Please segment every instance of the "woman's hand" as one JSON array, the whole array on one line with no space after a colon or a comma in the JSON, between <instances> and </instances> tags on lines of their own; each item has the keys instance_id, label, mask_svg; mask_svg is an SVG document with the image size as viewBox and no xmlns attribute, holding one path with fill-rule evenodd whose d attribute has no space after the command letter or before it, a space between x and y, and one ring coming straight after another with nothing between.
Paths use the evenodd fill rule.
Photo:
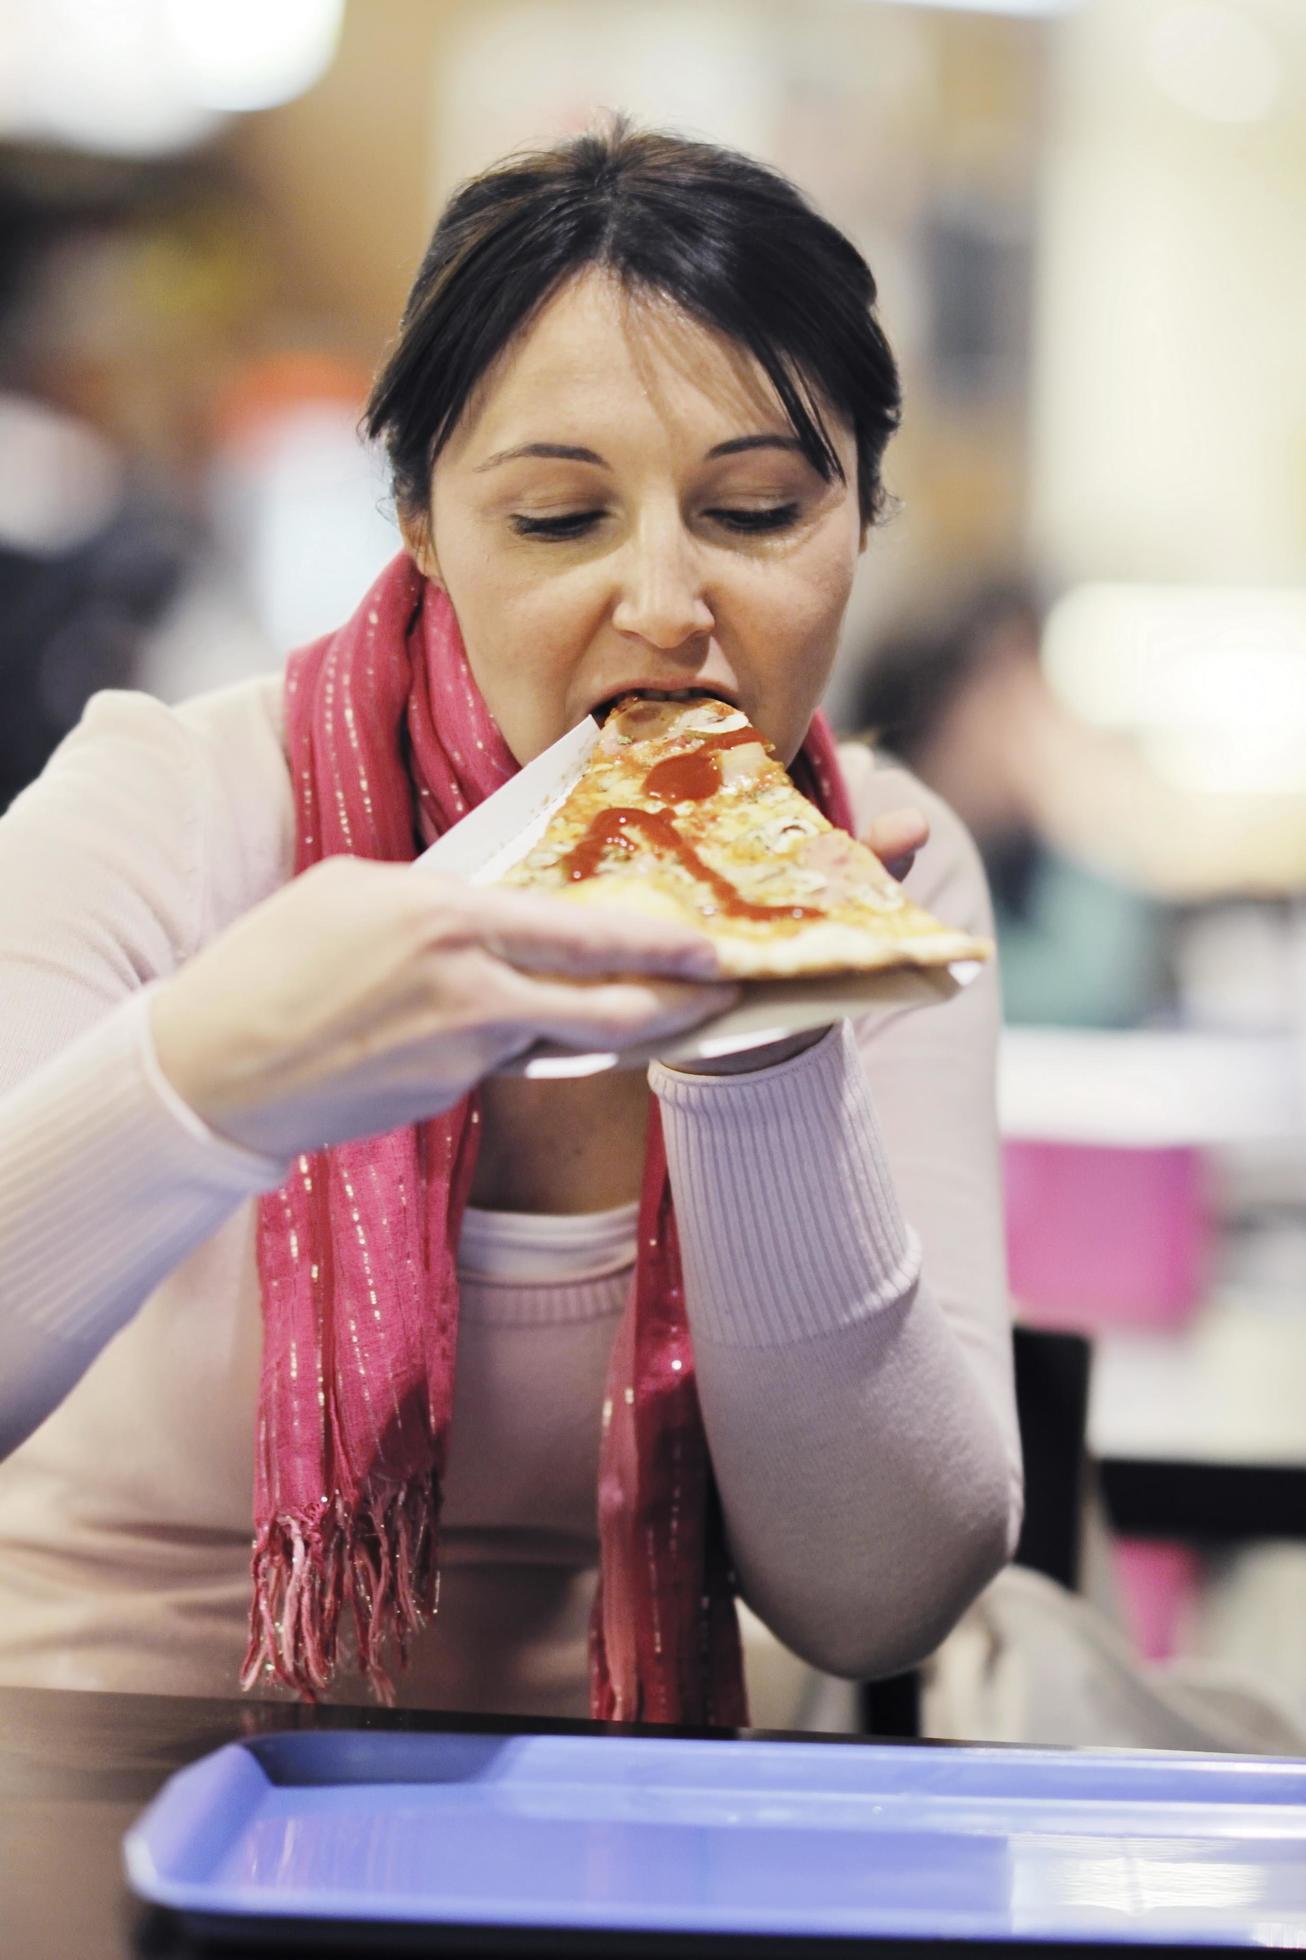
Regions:
<instances>
[{"instance_id":1,"label":"woman's hand","mask_svg":"<svg viewBox=\"0 0 1306 1960\"><path fill-rule=\"evenodd\" d=\"M901 883L906 878L917 855L929 839L929 821L923 811L913 806L905 806L885 813L873 820L861 839L880 859L892 878Z\"/></svg>"},{"instance_id":2,"label":"woman's hand","mask_svg":"<svg viewBox=\"0 0 1306 1960\"><path fill-rule=\"evenodd\" d=\"M881 815L872 821L860 840L882 860L891 877L900 882L906 877L929 836L929 822L924 812L913 806L905 806ZM736 1055L690 1061L677 1065L686 1071L698 1074L740 1074L775 1066L814 1045L827 1032L824 1026L779 1041L743 1050Z\"/></svg>"},{"instance_id":3,"label":"woman's hand","mask_svg":"<svg viewBox=\"0 0 1306 1960\"><path fill-rule=\"evenodd\" d=\"M150 1007L159 1065L180 1095L214 1131L254 1151L281 1156L399 1127L447 1109L485 1075L542 1037L583 1049L617 1049L671 1035L730 1005L734 989L710 983L718 968L710 944L695 932L641 917L571 907L556 898L489 887L344 855L321 862L245 915L158 989Z\"/></svg>"}]
</instances>

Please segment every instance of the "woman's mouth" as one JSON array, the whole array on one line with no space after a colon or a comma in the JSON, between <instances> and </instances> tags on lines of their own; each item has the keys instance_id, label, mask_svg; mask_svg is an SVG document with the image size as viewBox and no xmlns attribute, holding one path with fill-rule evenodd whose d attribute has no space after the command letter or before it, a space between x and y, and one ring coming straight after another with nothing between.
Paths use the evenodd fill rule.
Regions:
<instances>
[{"instance_id":1,"label":"woman's mouth","mask_svg":"<svg viewBox=\"0 0 1306 1960\"><path fill-rule=\"evenodd\" d=\"M710 687L696 686L680 688L666 688L635 682L627 684L595 705L589 712L601 726L613 709L621 702L635 697L672 703L681 703L699 700L714 700L731 707L738 705L723 691Z\"/></svg>"}]
</instances>

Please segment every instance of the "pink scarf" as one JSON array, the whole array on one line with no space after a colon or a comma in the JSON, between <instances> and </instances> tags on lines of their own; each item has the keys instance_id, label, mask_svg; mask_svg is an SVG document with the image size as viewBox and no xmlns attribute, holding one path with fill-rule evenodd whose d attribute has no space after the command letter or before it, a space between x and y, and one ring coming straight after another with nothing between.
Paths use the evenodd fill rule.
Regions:
<instances>
[{"instance_id":1,"label":"pink scarf","mask_svg":"<svg viewBox=\"0 0 1306 1960\"><path fill-rule=\"evenodd\" d=\"M348 1607L357 1664L380 1699L393 1696L382 1650L392 1635L400 1657L438 1598L437 1534L452 1401L458 1310L456 1254L480 1136L473 1097L415 1126L301 1155L286 1185L260 1200L258 1243L265 1335L257 1438L251 1637L241 1683L272 1677L310 1699L328 1686L342 1651L342 1612ZM696 1391L675 1224L656 1104L651 1104L633 1293L614 1342L605 1404L599 1491L600 1578L590 1635L592 1713L601 1718L734 1726L747 1720L728 1556ZM441 833L508 779L517 767L472 678L449 600L402 553L388 565L346 626L292 656L287 667L287 746L296 794L295 875L334 853L408 862L421 848L418 805ZM829 728L816 717L794 775L832 821L851 827Z\"/></svg>"}]
</instances>

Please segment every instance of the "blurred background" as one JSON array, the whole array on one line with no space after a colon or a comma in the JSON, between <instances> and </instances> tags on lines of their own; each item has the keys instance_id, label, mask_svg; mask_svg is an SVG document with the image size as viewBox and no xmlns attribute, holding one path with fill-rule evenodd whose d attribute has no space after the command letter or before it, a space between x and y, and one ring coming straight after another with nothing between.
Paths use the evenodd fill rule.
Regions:
<instances>
[{"instance_id":1,"label":"blurred background","mask_svg":"<svg viewBox=\"0 0 1306 1960\"><path fill-rule=\"evenodd\" d=\"M0 0L0 809L31 779L97 687L137 685L172 700L276 666L290 647L340 622L396 542L378 466L356 441L356 416L442 199L457 180L513 147L583 128L601 107L750 149L790 172L868 254L906 380L906 422L887 459L895 512L864 558L830 704L838 723L898 754L956 805L981 844L997 904L1006 1014L1001 1086L1013 1298L1023 1322L1091 1344L1084 1488L1103 1492L1109 1539L1074 1565L1146 1660L1240 1667L1306 1717L1306 604L1306 9L1299 0L911 0L79 0Z\"/></svg>"}]
</instances>

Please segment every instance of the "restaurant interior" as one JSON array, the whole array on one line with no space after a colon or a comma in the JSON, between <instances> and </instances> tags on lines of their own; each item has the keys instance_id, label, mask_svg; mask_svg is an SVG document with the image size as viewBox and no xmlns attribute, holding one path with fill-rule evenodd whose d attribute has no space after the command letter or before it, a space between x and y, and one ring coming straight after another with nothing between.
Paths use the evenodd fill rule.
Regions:
<instances>
[{"instance_id":1,"label":"restaurant interior","mask_svg":"<svg viewBox=\"0 0 1306 1960\"><path fill-rule=\"evenodd\" d=\"M382 470L356 434L361 405L442 199L464 177L511 150L580 130L606 111L733 145L779 165L859 244L876 274L883 320L904 372L906 413L886 459L891 510L862 558L827 707L839 729L899 756L958 810L981 848L994 899L1005 1014L999 1070L1007 1245L1029 1497L1020 1564L1033 1577L966 1630L963 1647L812 1722L964 1739L1306 1752L1306 605L1306 8L1292 0L429 0L2 2L0 13L0 797L1 809L31 781L97 689L133 686L172 702L278 666L288 650L337 625L398 542Z\"/></svg>"}]
</instances>

